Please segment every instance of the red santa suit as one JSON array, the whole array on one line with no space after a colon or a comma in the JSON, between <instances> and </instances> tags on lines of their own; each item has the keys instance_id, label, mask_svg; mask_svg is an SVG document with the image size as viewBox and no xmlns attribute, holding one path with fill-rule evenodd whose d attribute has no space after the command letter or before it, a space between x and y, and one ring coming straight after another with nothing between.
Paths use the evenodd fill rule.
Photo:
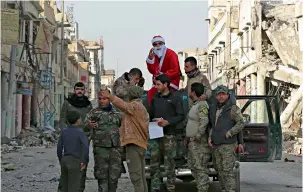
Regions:
<instances>
[{"instance_id":1,"label":"red santa suit","mask_svg":"<svg viewBox=\"0 0 303 192\"><path fill-rule=\"evenodd\" d=\"M170 79L170 86L173 91L175 91L179 89L179 87L181 72L177 54L172 50L165 47L165 45L162 45L162 56L160 57L155 54L153 59L146 58L146 62L148 70L153 76L153 84L155 83L154 80L155 77L161 74L163 74L167 75ZM152 98L157 91L155 87L153 86L148 92L147 97L149 105L152 99ZM152 39L152 43L157 42L161 42L165 43L164 39L160 36L156 36Z\"/></svg>"}]
</instances>

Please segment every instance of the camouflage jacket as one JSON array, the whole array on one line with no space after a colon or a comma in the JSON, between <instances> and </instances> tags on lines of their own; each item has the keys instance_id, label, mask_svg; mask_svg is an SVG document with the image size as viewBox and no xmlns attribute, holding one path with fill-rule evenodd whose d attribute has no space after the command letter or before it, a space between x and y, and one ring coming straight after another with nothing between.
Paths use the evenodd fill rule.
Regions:
<instances>
[{"instance_id":1,"label":"camouflage jacket","mask_svg":"<svg viewBox=\"0 0 303 192\"><path fill-rule=\"evenodd\" d=\"M190 93L191 85L194 83L202 83L204 85L205 89L205 93L208 97L208 99L211 98L212 94L212 91L211 86L208 79L207 78L202 72L199 72L195 77L189 78L188 77L186 89L189 95ZM193 102L189 97L189 101L190 107L193 103Z\"/></svg>"},{"instance_id":2,"label":"camouflage jacket","mask_svg":"<svg viewBox=\"0 0 303 192\"><path fill-rule=\"evenodd\" d=\"M122 76L117 79L116 80L113 85L112 90L112 94L115 95L125 101L129 101L128 94L126 88L127 87L129 86L129 80L127 79L128 77L128 73L124 73Z\"/></svg>"},{"instance_id":3,"label":"camouflage jacket","mask_svg":"<svg viewBox=\"0 0 303 192\"><path fill-rule=\"evenodd\" d=\"M90 130L85 129L85 127L83 123L87 113L92 110L92 106L90 102L90 101L87 100L85 104L81 105L77 105L73 104L73 101L69 99L66 99L63 104L61 109L60 116L60 128L61 130L65 128L68 124L66 117L68 111L73 110L77 110L80 114L81 122L82 123L78 126L83 129L87 136L88 136Z\"/></svg>"},{"instance_id":4,"label":"camouflage jacket","mask_svg":"<svg viewBox=\"0 0 303 192\"><path fill-rule=\"evenodd\" d=\"M102 109L99 107L97 107L90 111L87 115L84 122L86 128L92 130L91 135L91 139L93 143L94 146L99 147L115 147L120 146L120 138L119 129L121 125L122 117L121 113L118 112L111 106L109 110ZM89 127L90 120L91 121L96 121L98 125L97 127L93 128Z\"/></svg>"}]
</instances>

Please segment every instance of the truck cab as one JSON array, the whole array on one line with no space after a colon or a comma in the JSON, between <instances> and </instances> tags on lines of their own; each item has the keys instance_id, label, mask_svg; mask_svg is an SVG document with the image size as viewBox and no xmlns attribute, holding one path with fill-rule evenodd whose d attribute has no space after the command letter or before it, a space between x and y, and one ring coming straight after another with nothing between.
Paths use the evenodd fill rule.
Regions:
<instances>
[{"instance_id":1,"label":"truck cab","mask_svg":"<svg viewBox=\"0 0 303 192\"><path fill-rule=\"evenodd\" d=\"M282 156L282 133L278 101L276 96L236 96L234 90L230 90L230 99L240 107L245 122L245 126L241 134L242 134L244 142L245 153L238 156L238 162L272 162L275 160L281 160ZM176 167L176 177L184 182L189 182L193 180L191 172L187 165L187 150L184 146L185 130L184 124L177 127L176 139L177 137L177 155L175 159ZM146 177L149 187L150 185L150 158L149 149L148 147L145 160L146 162L145 172L146 170ZM184 109L188 112L188 97L186 92L178 91L180 96L183 100ZM209 176L216 180L217 176L217 172L213 167L211 160L209 163ZM215 93L209 101L209 105L216 105ZM166 177L163 165L163 161L162 159L161 171L162 177ZM146 96L142 98L144 105L148 108ZM240 183L240 178L238 178L238 186ZM149 140L150 144L154 140Z\"/></svg>"}]
</instances>

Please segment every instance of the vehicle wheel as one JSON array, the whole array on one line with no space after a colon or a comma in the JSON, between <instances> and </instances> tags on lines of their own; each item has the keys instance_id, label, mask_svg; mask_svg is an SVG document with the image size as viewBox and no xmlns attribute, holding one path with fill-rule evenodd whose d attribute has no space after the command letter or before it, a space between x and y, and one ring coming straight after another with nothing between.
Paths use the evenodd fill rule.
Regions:
<instances>
[{"instance_id":1,"label":"vehicle wheel","mask_svg":"<svg viewBox=\"0 0 303 192\"><path fill-rule=\"evenodd\" d=\"M240 165L239 161L236 161L235 166L235 171L236 185L236 192L240 192Z\"/></svg>"},{"instance_id":2,"label":"vehicle wheel","mask_svg":"<svg viewBox=\"0 0 303 192\"><path fill-rule=\"evenodd\" d=\"M194 180L195 179L191 176L187 176L185 177L179 177L178 179L182 180L184 182L190 182Z\"/></svg>"}]
</instances>

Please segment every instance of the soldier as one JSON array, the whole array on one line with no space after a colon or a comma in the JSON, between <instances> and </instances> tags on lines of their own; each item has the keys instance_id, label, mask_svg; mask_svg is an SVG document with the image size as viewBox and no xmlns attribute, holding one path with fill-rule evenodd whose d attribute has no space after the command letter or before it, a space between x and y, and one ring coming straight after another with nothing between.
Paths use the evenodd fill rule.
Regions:
<instances>
[{"instance_id":1,"label":"soldier","mask_svg":"<svg viewBox=\"0 0 303 192\"><path fill-rule=\"evenodd\" d=\"M145 158L148 140L148 133L149 117L148 113L146 109L142 103L141 99L143 95L144 91L141 87L137 86L130 86L126 88L130 101L126 102L121 99L117 97L112 95L106 90L102 91L102 95L109 98L113 105L115 106L123 112L123 119L121 125L120 133L120 137L121 145L126 147L126 160L128 168L130 178L134 187L135 192L148 192L147 183L145 177Z\"/></svg>"},{"instance_id":2,"label":"soldier","mask_svg":"<svg viewBox=\"0 0 303 192\"><path fill-rule=\"evenodd\" d=\"M240 108L236 104L232 104L229 95L228 88L222 85L216 88L216 94L217 104L211 107L210 112L210 120L212 127L209 134L208 144L213 148L213 154L215 158L215 165L216 163L219 178L219 182L225 187L221 189L227 192L235 192L236 186L236 182L235 175L233 171L236 159L234 153L235 148L237 144L238 137L238 133L242 131L245 125L241 112Z\"/></svg>"},{"instance_id":3,"label":"soldier","mask_svg":"<svg viewBox=\"0 0 303 192\"><path fill-rule=\"evenodd\" d=\"M80 114L80 118L81 122L79 126L81 128L82 128L89 141L90 130L85 128L83 123L87 113L92 109L92 107L91 103L85 95L85 85L81 82L79 82L74 85L74 94L69 97L65 100L61 109L60 116L60 128L61 130L65 128L68 124L66 117L69 110L77 110ZM86 164L85 169L84 168L81 172L80 192L83 192L85 188L86 176L87 166ZM62 192L62 186L60 182L59 181L58 192Z\"/></svg>"},{"instance_id":4,"label":"soldier","mask_svg":"<svg viewBox=\"0 0 303 192\"><path fill-rule=\"evenodd\" d=\"M164 168L167 175L167 179L166 188L168 192L175 192L175 181L176 177L175 172L175 163L174 159L176 156L176 149L177 145L176 136L176 126L184 120L184 112L181 98L174 95L169 89L170 85L170 80L168 76L163 73L155 78L155 82L158 93L155 94L151 101L151 104L149 109L150 119L159 118L158 123L159 127L163 127L164 137L156 139L153 139L149 147L150 149L151 163L150 161L151 169L151 191L155 192L160 190L161 182L160 178L161 174L160 168L161 158L160 143L163 143L164 147Z\"/></svg>"},{"instance_id":5,"label":"soldier","mask_svg":"<svg viewBox=\"0 0 303 192\"><path fill-rule=\"evenodd\" d=\"M187 84L186 88L185 88L189 95L190 95L191 89L190 91L191 84L196 83L202 83L204 87L205 93L202 94L199 99L202 100L206 100L211 98L212 94L212 90L209 81L206 76L201 73L197 66L197 60L193 57L190 57L186 58L184 62L185 62L184 69L187 76L188 77ZM193 102L192 99L189 99L189 105L191 106Z\"/></svg>"},{"instance_id":6,"label":"soldier","mask_svg":"<svg viewBox=\"0 0 303 192\"><path fill-rule=\"evenodd\" d=\"M186 148L188 146L188 160L189 166L196 181L197 185L198 192L207 192L209 187L208 164L210 160L211 154L210 148L207 143L208 137L208 125L209 121L208 116L208 105L206 101L199 101L199 97L204 93L204 87L202 83L193 83L191 86L191 90L190 97L193 102L193 104L188 114L186 130L186 137L184 143Z\"/></svg>"},{"instance_id":7,"label":"soldier","mask_svg":"<svg viewBox=\"0 0 303 192\"><path fill-rule=\"evenodd\" d=\"M143 88L145 80L144 79L142 76L142 72L140 69L136 68L132 68L130 71L125 73L115 81L113 85L112 90L113 95L115 95L125 101L129 101L129 100L126 89L125 88L129 86L137 85Z\"/></svg>"},{"instance_id":8,"label":"soldier","mask_svg":"<svg viewBox=\"0 0 303 192\"><path fill-rule=\"evenodd\" d=\"M85 127L93 129L91 138L93 143L93 150L95 166L94 167L94 175L98 182L98 192L116 192L118 181L121 175L121 152L120 141L119 128L121 125L122 115L114 109L110 103L110 100L99 92L98 100L100 105L87 114L85 121Z\"/></svg>"}]
</instances>

